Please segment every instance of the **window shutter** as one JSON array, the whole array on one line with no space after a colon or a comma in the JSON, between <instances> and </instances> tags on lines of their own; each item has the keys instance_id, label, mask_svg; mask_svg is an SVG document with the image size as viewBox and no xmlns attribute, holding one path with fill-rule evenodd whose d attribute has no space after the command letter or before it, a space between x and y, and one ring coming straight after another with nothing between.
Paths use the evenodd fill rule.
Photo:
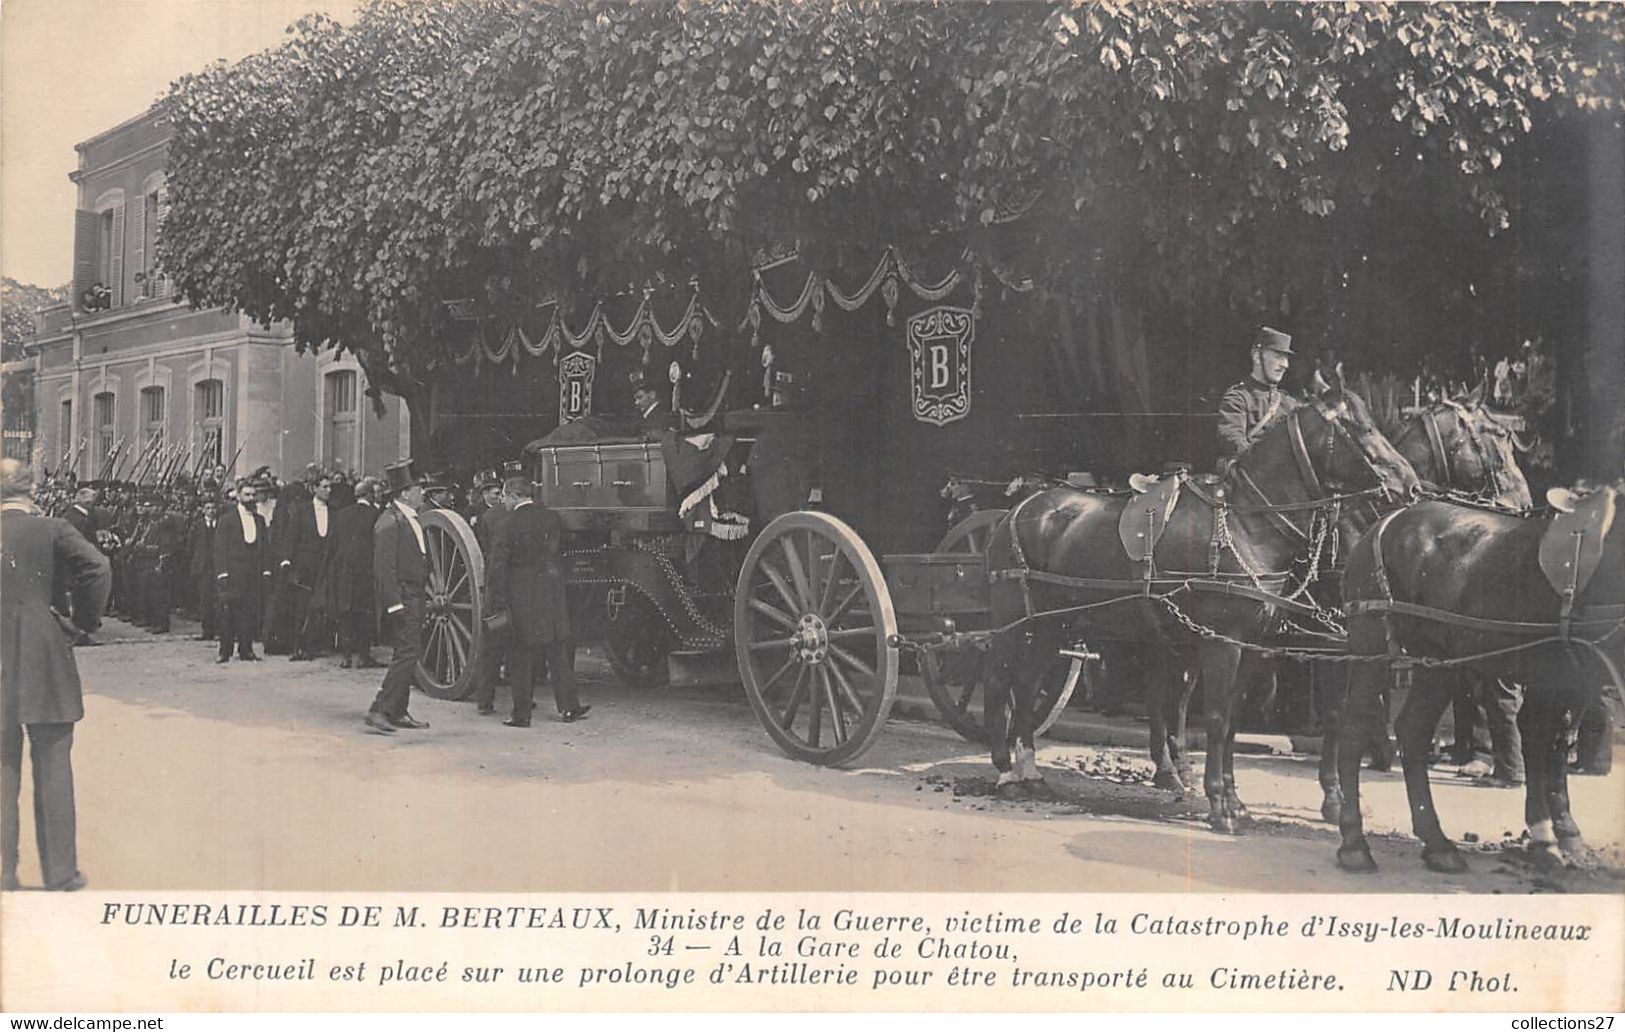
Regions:
<instances>
[{"instance_id":1,"label":"window shutter","mask_svg":"<svg viewBox=\"0 0 1625 1032\"><path fill-rule=\"evenodd\" d=\"M139 203L135 205L133 237L134 241L132 279L134 298L145 297L148 288L143 274L143 283L134 286L133 276L139 273L144 274L147 267L145 251L145 224L146 208L145 197L142 197Z\"/></svg>"},{"instance_id":2,"label":"window shutter","mask_svg":"<svg viewBox=\"0 0 1625 1032\"><path fill-rule=\"evenodd\" d=\"M110 264L110 275L112 282L106 285L113 292L112 305L123 306L125 297L124 255L125 247L125 205L121 202L115 210L112 235L113 241L113 253Z\"/></svg>"},{"instance_id":3,"label":"window shutter","mask_svg":"<svg viewBox=\"0 0 1625 1032\"><path fill-rule=\"evenodd\" d=\"M158 200L156 214L156 225L153 230L154 252L151 258L151 265L154 282L152 296L168 300L171 293L169 278L164 272L158 261L158 239L169 212L170 202L167 181L158 186Z\"/></svg>"},{"instance_id":4,"label":"window shutter","mask_svg":"<svg viewBox=\"0 0 1625 1032\"><path fill-rule=\"evenodd\" d=\"M91 211L75 210L74 226L73 304L76 310L84 311L83 300L85 292L94 286L99 265L98 247L99 223L98 213Z\"/></svg>"}]
</instances>

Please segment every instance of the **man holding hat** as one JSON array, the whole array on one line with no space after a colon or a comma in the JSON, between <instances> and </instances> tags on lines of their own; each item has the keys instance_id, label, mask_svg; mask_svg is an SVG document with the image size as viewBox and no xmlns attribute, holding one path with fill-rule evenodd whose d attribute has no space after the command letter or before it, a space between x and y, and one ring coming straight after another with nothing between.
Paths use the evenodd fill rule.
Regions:
<instances>
[{"instance_id":1,"label":"man holding hat","mask_svg":"<svg viewBox=\"0 0 1625 1032\"><path fill-rule=\"evenodd\" d=\"M1281 382L1293 354L1290 335L1265 326L1259 331L1251 350L1251 375L1225 392L1220 402L1218 428L1221 460L1227 464L1249 450L1263 431L1275 418L1290 413L1301 403L1281 388Z\"/></svg>"},{"instance_id":2,"label":"man holding hat","mask_svg":"<svg viewBox=\"0 0 1625 1032\"><path fill-rule=\"evenodd\" d=\"M9 891L19 889L21 771L25 732L30 751L34 797L35 833L45 889L63 891L82 889L87 884L76 863L76 819L71 763L74 724L84 716L81 685L68 634L75 629L51 605L60 593L72 595L77 626L95 629L111 586L110 561L65 520L41 515L32 503L33 475L28 466L12 458L0 460L0 649L5 685L0 697L0 888Z\"/></svg>"},{"instance_id":3,"label":"man holding hat","mask_svg":"<svg viewBox=\"0 0 1625 1032\"><path fill-rule=\"evenodd\" d=\"M257 485L249 480L237 485L235 503L230 512L217 521L214 539L215 590L219 609L217 628L219 636L218 664L229 661L235 644L238 660L251 661L260 659L252 649L260 625L263 594L272 574L265 521L257 510Z\"/></svg>"},{"instance_id":4,"label":"man holding hat","mask_svg":"<svg viewBox=\"0 0 1625 1032\"><path fill-rule=\"evenodd\" d=\"M426 604L426 538L417 513L423 502L423 486L409 458L384 468L393 499L376 520L373 530L373 565L378 599L393 647L393 655L380 689L363 721L375 733L392 734L398 729L425 729L430 724L413 719L408 712L409 695L416 676Z\"/></svg>"}]
</instances>

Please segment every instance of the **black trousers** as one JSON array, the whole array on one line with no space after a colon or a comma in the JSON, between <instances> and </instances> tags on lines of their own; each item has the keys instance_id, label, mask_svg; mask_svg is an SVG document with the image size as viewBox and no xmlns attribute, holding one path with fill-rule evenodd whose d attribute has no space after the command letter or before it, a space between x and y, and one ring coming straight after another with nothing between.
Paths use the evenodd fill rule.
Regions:
<instances>
[{"instance_id":1,"label":"black trousers","mask_svg":"<svg viewBox=\"0 0 1625 1032\"><path fill-rule=\"evenodd\" d=\"M196 578L197 607L202 626L201 631L202 635L207 638L216 636L218 619L218 603L214 576L211 571Z\"/></svg>"},{"instance_id":2,"label":"black trousers","mask_svg":"<svg viewBox=\"0 0 1625 1032\"><path fill-rule=\"evenodd\" d=\"M253 594L234 594L219 595L218 628L219 656L228 658L235 643L240 657L251 656L260 623L259 601Z\"/></svg>"},{"instance_id":3,"label":"black trousers","mask_svg":"<svg viewBox=\"0 0 1625 1032\"><path fill-rule=\"evenodd\" d=\"M1455 731L1454 758L1465 764L1487 752L1493 760L1495 775L1516 780L1524 778L1522 743L1517 717L1522 705L1522 687L1507 682L1466 673L1459 677L1453 704Z\"/></svg>"},{"instance_id":4,"label":"black trousers","mask_svg":"<svg viewBox=\"0 0 1625 1032\"><path fill-rule=\"evenodd\" d=\"M30 724L26 727L32 770L35 835L45 886L51 889L71 880L78 872L76 848L76 815L71 760L73 723ZM7 883L16 881L20 848L20 797L24 728L18 724L0 728L0 872Z\"/></svg>"},{"instance_id":5,"label":"black trousers","mask_svg":"<svg viewBox=\"0 0 1625 1032\"><path fill-rule=\"evenodd\" d=\"M509 648L510 683L513 697L513 717L517 720L529 720L533 709L535 681L540 666L544 661L551 676L556 707L561 714L577 708L580 704L573 668L574 656L574 643L569 641L555 641L542 644L531 644L515 640Z\"/></svg>"},{"instance_id":6,"label":"black trousers","mask_svg":"<svg viewBox=\"0 0 1625 1032\"><path fill-rule=\"evenodd\" d=\"M291 596L293 616L291 644L294 653L308 656L331 646L331 633L325 640L323 636L325 621L321 606L315 605L317 598L314 590L303 587L290 579L286 588Z\"/></svg>"},{"instance_id":7,"label":"black trousers","mask_svg":"<svg viewBox=\"0 0 1625 1032\"><path fill-rule=\"evenodd\" d=\"M371 609L353 609L339 615L339 637L341 653L345 655L367 655L370 659L370 649L374 635L375 621L374 614Z\"/></svg>"},{"instance_id":8,"label":"black trousers","mask_svg":"<svg viewBox=\"0 0 1625 1032\"><path fill-rule=\"evenodd\" d=\"M370 710L398 720L407 714L410 692L416 677L416 668L420 653L425 605L425 599L420 590L417 594L402 597L404 608L386 616L393 649L393 656Z\"/></svg>"}]
</instances>

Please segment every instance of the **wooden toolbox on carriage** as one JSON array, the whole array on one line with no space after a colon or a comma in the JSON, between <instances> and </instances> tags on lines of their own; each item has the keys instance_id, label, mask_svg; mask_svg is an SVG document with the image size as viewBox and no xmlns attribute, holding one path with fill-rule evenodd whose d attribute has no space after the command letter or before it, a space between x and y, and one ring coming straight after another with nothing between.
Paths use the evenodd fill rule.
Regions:
<instances>
[{"instance_id":1,"label":"wooden toolbox on carriage","mask_svg":"<svg viewBox=\"0 0 1625 1032\"><path fill-rule=\"evenodd\" d=\"M658 443L641 441L550 446L536 449L535 486L544 504L560 513L572 530L597 521L590 518L595 514L612 515L618 520L635 519L640 513L656 519L655 514L675 520L676 502L668 481L665 461Z\"/></svg>"},{"instance_id":2,"label":"wooden toolbox on carriage","mask_svg":"<svg viewBox=\"0 0 1625 1032\"><path fill-rule=\"evenodd\" d=\"M881 557L886 583L898 616L953 616L987 612L989 605L989 587L985 557L977 554L889 554Z\"/></svg>"}]
</instances>

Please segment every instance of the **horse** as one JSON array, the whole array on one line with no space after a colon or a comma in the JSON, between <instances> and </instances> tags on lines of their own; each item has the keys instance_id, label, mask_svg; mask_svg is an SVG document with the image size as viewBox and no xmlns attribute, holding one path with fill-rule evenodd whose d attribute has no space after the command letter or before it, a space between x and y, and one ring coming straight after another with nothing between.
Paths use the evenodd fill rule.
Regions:
<instances>
[{"instance_id":1,"label":"horse","mask_svg":"<svg viewBox=\"0 0 1625 1032\"><path fill-rule=\"evenodd\" d=\"M1368 872L1377 869L1364 836L1359 804L1359 734L1379 704L1393 664L1408 667L1414 685L1396 721L1413 829L1423 843L1423 863L1434 872L1459 873L1467 864L1442 829L1433 804L1427 769L1428 746L1448 697L1444 664L1460 665L1487 677L1504 677L1526 686L1522 725L1527 771L1525 818L1536 857L1547 862L1584 848L1580 830L1569 811L1564 724L1568 712L1594 702L1604 683L1619 685L1625 644L1625 521L1616 517L1625 481L1580 498L1558 490L1549 495L1567 510L1531 518L1448 501L1424 501L1387 516L1352 549L1344 580L1350 654L1357 657L1338 734L1340 780L1347 798L1341 809L1338 865L1348 872Z\"/></svg>"},{"instance_id":2,"label":"horse","mask_svg":"<svg viewBox=\"0 0 1625 1032\"><path fill-rule=\"evenodd\" d=\"M1516 458L1512 433L1480 405L1481 388L1462 398L1441 400L1409 416L1390 438L1397 451L1410 462L1428 493L1465 496L1513 513L1528 512L1532 506L1531 491ZM1316 711L1325 730L1320 756L1319 779L1323 794L1321 813L1326 823L1339 824L1343 800L1338 772L1337 728L1347 687L1346 669L1340 664L1317 664L1314 686ZM1349 551L1360 537L1360 528L1345 518L1334 546L1334 571L1341 571ZM1323 579L1316 599L1329 610L1341 608L1340 572ZM1387 735L1386 714L1378 710L1372 732Z\"/></svg>"},{"instance_id":3,"label":"horse","mask_svg":"<svg viewBox=\"0 0 1625 1032\"><path fill-rule=\"evenodd\" d=\"M1170 652L1194 650L1203 684L1208 753L1204 779L1211 827L1232 834L1248 815L1235 790L1231 750L1236 684L1246 648L1265 640L1276 619L1295 562L1323 540L1329 512L1378 495L1407 496L1420 486L1416 473L1375 426L1363 398L1339 386L1276 419L1212 490L1193 479L1180 478L1181 490L1154 496L1169 499L1171 511L1157 512L1125 498L1058 486L1024 498L992 532L987 554L993 634L986 713L992 758L1002 796L1047 793L1033 758L1033 708L1039 668L1070 640L1140 642L1164 669L1152 672L1152 684L1173 684ZM1150 705L1153 749L1162 745L1158 768L1169 766L1164 705ZM1144 526L1143 559L1130 558L1130 538Z\"/></svg>"}]
</instances>

